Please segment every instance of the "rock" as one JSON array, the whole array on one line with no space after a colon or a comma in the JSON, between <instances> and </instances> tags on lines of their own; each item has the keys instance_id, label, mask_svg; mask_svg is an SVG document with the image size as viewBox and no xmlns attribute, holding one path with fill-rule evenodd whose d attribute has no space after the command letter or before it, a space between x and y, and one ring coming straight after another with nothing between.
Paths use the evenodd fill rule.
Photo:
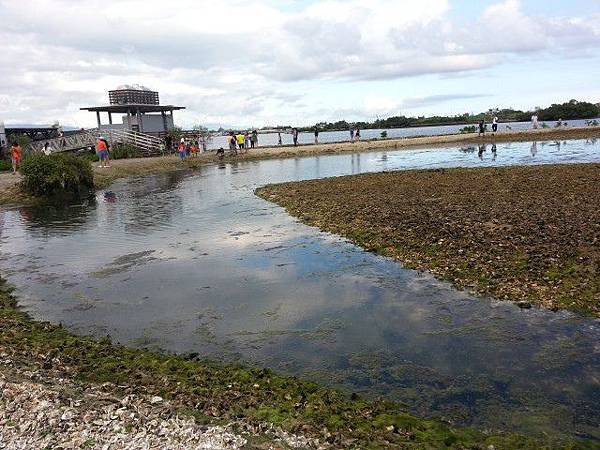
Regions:
<instances>
[{"instance_id":1,"label":"rock","mask_svg":"<svg viewBox=\"0 0 600 450\"><path fill-rule=\"evenodd\" d=\"M522 309L530 309L532 308L532 304L530 302L526 301L519 301L518 303L517 301L517 306Z\"/></svg>"},{"instance_id":2,"label":"rock","mask_svg":"<svg viewBox=\"0 0 600 450\"><path fill-rule=\"evenodd\" d=\"M159 396L153 396L150 401L150 403L154 405L159 403L163 402L163 398Z\"/></svg>"}]
</instances>

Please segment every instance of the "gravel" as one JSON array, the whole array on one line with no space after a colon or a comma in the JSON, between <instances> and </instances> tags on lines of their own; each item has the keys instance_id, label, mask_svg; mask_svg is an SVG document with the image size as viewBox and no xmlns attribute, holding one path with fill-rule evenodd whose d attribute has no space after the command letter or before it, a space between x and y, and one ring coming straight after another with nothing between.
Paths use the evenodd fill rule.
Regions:
<instances>
[{"instance_id":1,"label":"gravel","mask_svg":"<svg viewBox=\"0 0 600 450\"><path fill-rule=\"evenodd\" d=\"M314 447L308 439L264 426L267 432L249 433L241 423L231 423L226 425L208 426L196 423L193 418L179 416L170 402L158 396L134 395L117 395L112 384L96 385L79 383L71 379L53 377L45 372L29 371L14 367L11 360L0 360L0 449L22 450L39 449L50 449L149 450L237 449L246 446L250 440L259 436L264 449Z\"/></svg>"}]
</instances>

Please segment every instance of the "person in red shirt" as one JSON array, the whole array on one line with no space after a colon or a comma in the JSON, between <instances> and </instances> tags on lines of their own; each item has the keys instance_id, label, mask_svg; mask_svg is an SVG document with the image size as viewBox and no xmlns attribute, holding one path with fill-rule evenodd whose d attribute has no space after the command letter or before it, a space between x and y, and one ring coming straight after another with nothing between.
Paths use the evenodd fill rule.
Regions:
<instances>
[{"instance_id":1,"label":"person in red shirt","mask_svg":"<svg viewBox=\"0 0 600 450\"><path fill-rule=\"evenodd\" d=\"M13 175L17 173L16 172L22 160L22 150L21 146L17 143L16 142L12 144L11 149L11 157L12 163Z\"/></svg>"},{"instance_id":2,"label":"person in red shirt","mask_svg":"<svg viewBox=\"0 0 600 450\"><path fill-rule=\"evenodd\" d=\"M108 148L108 144L106 140L101 136L96 142L96 149L98 156L100 160L100 167L104 168L105 167L110 167L109 155Z\"/></svg>"}]
</instances>

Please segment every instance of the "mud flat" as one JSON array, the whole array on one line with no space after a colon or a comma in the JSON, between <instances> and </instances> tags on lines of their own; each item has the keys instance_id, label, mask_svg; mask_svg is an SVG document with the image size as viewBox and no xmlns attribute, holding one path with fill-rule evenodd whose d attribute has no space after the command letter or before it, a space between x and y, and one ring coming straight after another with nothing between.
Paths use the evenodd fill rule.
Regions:
<instances>
[{"instance_id":1,"label":"mud flat","mask_svg":"<svg viewBox=\"0 0 600 450\"><path fill-rule=\"evenodd\" d=\"M552 309L567 309L600 317L600 164L577 164L573 165L536 166L471 169L449 169L405 171L343 177L272 185L258 190L258 195L284 207L294 216L306 223L348 238L362 247L397 259L410 268L429 271L456 286L501 299L517 301L524 309L536 305Z\"/></svg>"}]
</instances>

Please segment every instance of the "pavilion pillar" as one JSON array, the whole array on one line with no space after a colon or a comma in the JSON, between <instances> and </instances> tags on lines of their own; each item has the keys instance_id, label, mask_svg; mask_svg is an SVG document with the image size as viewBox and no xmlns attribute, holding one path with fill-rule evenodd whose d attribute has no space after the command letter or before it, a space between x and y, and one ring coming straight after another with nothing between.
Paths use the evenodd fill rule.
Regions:
<instances>
[{"instance_id":1,"label":"pavilion pillar","mask_svg":"<svg viewBox=\"0 0 600 450\"><path fill-rule=\"evenodd\" d=\"M138 120L138 124L139 132L143 132L143 119L141 111L138 108L137 112Z\"/></svg>"},{"instance_id":2,"label":"pavilion pillar","mask_svg":"<svg viewBox=\"0 0 600 450\"><path fill-rule=\"evenodd\" d=\"M167 117L165 111L161 111L161 113L163 124L163 129L166 134L168 131Z\"/></svg>"},{"instance_id":3,"label":"pavilion pillar","mask_svg":"<svg viewBox=\"0 0 600 450\"><path fill-rule=\"evenodd\" d=\"M109 124L113 125L111 124L113 124L112 118L112 114L109 110L108 114Z\"/></svg>"},{"instance_id":4,"label":"pavilion pillar","mask_svg":"<svg viewBox=\"0 0 600 450\"><path fill-rule=\"evenodd\" d=\"M100 111L96 111L97 123L99 129L101 126Z\"/></svg>"},{"instance_id":5,"label":"pavilion pillar","mask_svg":"<svg viewBox=\"0 0 600 450\"><path fill-rule=\"evenodd\" d=\"M131 114L130 110L127 110L126 115L127 119L127 128L130 132L131 128Z\"/></svg>"}]
</instances>

